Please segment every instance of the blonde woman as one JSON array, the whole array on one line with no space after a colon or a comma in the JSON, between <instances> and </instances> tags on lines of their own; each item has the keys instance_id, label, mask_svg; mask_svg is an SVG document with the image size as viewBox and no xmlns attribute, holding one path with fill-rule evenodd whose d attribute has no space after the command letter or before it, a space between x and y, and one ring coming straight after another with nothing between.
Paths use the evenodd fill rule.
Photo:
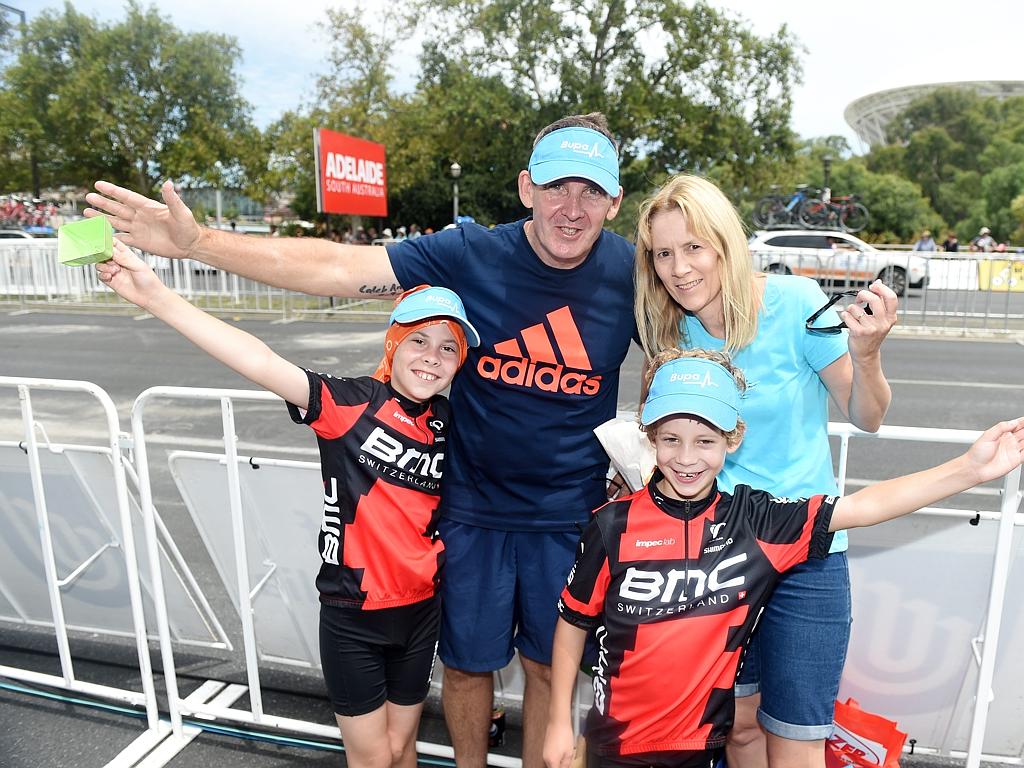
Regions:
<instances>
[{"instance_id":1,"label":"blonde woman","mask_svg":"<svg viewBox=\"0 0 1024 768\"><path fill-rule=\"evenodd\" d=\"M808 277L755 273L741 222L733 206L715 185L697 176L681 175L670 180L641 206L636 249L636 319L642 344L649 360L663 350L678 347L724 350L746 374L749 387L739 410L750 436L726 461L717 483L724 492L741 483L766 490L780 497L802 497L817 491L837 492L827 435L829 395L845 418L863 430L876 431L892 398L881 367L880 346L896 320L897 296L879 281L856 293L853 303L840 311L821 310L829 301L817 284ZM845 532L839 532L828 557L796 567L780 583L764 613L737 680L736 719L726 747L730 768L811 768L824 765L824 739L831 733L833 712L849 637L850 609ZM814 327L821 330L808 330L806 319L819 312Z\"/></svg>"}]
</instances>

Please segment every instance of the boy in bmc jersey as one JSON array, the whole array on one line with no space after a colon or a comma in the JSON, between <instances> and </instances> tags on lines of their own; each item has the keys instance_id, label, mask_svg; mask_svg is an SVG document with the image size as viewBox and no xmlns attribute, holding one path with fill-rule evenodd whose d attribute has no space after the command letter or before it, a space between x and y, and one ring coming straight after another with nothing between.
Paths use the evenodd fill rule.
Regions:
<instances>
[{"instance_id":1,"label":"boy in bmc jersey","mask_svg":"<svg viewBox=\"0 0 1024 768\"><path fill-rule=\"evenodd\" d=\"M347 764L356 768L415 768L415 740L423 703L427 695L439 632L440 610L437 588L445 550L436 534L442 468L451 418L448 400L441 395L479 337L456 294L445 288L422 286L405 292L397 299L386 336L384 357L373 377L339 378L304 370L279 357L260 340L201 311L163 285L149 267L116 239L112 262L96 265L100 278L121 296L167 323L214 358L285 400L294 421L310 425L317 435L326 500L318 542L322 563L316 582L320 597L320 654L325 681L346 749Z\"/></svg>"},{"instance_id":2,"label":"boy in bmc jersey","mask_svg":"<svg viewBox=\"0 0 1024 768\"><path fill-rule=\"evenodd\" d=\"M834 530L873 525L905 514L1010 472L1024 460L1024 418L1000 423L985 432L964 454L937 467L870 486L851 495L785 499L739 484L731 495L717 490L716 479L728 453L740 446L745 426L737 414L744 378L723 353L675 349L656 355L646 376L649 391L639 419L655 449L657 470L646 488L600 508L582 535L573 567L560 600L552 669L552 697L543 757L548 768L568 768L575 752L570 703L586 635L595 626L600 644L599 663L594 680L595 701L585 727L588 766L713 766L723 748L734 714L733 683L760 611L783 572L807 559L826 557Z\"/></svg>"}]
</instances>

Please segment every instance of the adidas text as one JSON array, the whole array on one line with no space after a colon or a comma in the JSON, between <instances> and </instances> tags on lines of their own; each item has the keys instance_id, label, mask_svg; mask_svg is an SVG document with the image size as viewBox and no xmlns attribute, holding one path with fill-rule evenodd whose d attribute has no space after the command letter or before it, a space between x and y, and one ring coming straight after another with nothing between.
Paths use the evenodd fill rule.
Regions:
<instances>
[{"instance_id":1,"label":"adidas text","mask_svg":"<svg viewBox=\"0 0 1024 768\"><path fill-rule=\"evenodd\" d=\"M477 370L482 377L491 380L500 380L508 384L536 388L550 392L562 392L566 394L596 395L599 391L601 384L601 376L588 376L584 373L564 369L563 365L553 365L533 362L526 358L507 360L503 362L501 358L483 355L478 362Z\"/></svg>"}]
</instances>

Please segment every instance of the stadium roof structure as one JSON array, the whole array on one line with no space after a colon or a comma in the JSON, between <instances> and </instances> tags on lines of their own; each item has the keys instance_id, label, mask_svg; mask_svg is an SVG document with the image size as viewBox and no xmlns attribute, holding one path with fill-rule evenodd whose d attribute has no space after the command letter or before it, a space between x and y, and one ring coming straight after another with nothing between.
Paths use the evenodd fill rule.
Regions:
<instances>
[{"instance_id":1,"label":"stadium roof structure","mask_svg":"<svg viewBox=\"0 0 1024 768\"><path fill-rule=\"evenodd\" d=\"M886 128L893 118L915 100L939 88L952 88L972 91L981 96L1003 99L1018 96L1024 96L1024 81L961 81L907 86L875 92L859 98L850 103L844 112L844 119L866 145L884 143Z\"/></svg>"}]
</instances>

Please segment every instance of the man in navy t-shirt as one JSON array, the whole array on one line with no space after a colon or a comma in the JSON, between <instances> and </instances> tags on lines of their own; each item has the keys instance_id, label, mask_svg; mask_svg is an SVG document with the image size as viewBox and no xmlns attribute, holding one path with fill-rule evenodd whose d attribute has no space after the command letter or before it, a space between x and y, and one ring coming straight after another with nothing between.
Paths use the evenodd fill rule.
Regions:
<instances>
[{"instance_id":1,"label":"man in navy t-shirt","mask_svg":"<svg viewBox=\"0 0 1024 768\"><path fill-rule=\"evenodd\" d=\"M274 285L320 295L381 296L424 282L458 291L481 337L451 387L453 419L441 504L441 534L448 552L442 584L443 606L441 657L446 666L443 694L446 718L460 766L484 766L493 690L491 672L506 665L518 648L526 677L523 756L525 768L539 768L548 707L551 648L559 592L574 558L578 528L605 499L606 458L591 430L615 414L619 369L634 333L632 276L633 246L602 226L617 214L622 198L616 148L602 114L565 117L539 132L527 169L518 174L518 192L531 217L489 229L473 224L384 247L355 247L325 241L247 238L198 226L169 183L163 187L165 206L103 181L88 201L107 214L127 244L164 256L194 259Z\"/></svg>"}]
</instances>

